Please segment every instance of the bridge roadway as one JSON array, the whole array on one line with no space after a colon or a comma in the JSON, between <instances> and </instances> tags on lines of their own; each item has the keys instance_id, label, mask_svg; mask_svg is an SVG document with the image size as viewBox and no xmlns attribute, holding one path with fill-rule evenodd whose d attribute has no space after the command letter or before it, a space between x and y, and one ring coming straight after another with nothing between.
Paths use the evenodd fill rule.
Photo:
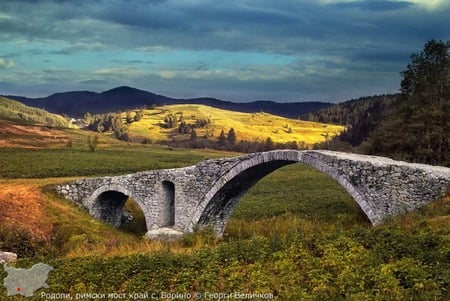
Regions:
<instances>
[{"instance_id":1,"label":"bridge roadway","mask_svg":"<svg viewBox=\"0 0 450 301\"><path fill-rule=\"evenodd\" d=\"M223 233L227 222L240 199L251 187L266 175L288 164L301 163L311 166L327 174L343 186L361 208L373 225L381 224L385 218L403 213L422 206L448 193L450 184L450 168L402 162L383 157L371 156L321 150L276 150L265 152L248 154L240 156L202 161L191 167L145 171L120 176L88 178L54 187L69 200L84 208L94 217L116 226L121 225L124 205L128 197L132 197L143 211L148 229L154 233L161 229L169 228L181 232L192 232L197 227L211 226L220 237Z\"/></svg>"}]
</instances>

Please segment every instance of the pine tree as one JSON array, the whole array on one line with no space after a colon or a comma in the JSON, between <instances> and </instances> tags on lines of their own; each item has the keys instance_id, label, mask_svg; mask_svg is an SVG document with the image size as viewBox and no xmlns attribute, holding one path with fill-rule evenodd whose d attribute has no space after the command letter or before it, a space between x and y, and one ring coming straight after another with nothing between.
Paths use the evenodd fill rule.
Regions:
<instances>
[{"instance_id":1,"label":"pine tree","mask_svg":"<svg viewBox=\"0 0 450 301\"><path fill-rule=\"evenodd\" d=\"M166 127L169 128L173 128L173 119L172 115L167 115L164 120L166 124Z\"/></svg>"},{"instance_id":2,"label":"pine tree","mask_svg":"<svg viewBox=\"0 0 450 301\"><path fill-rule=\"evenodd\" d=\"M227 142L228 140L229 145L231 145L231 146L235 144L236 140L236 136L235 132L233 128L231 128L228 133L227 138Z\"/></svg>"},{"instance_id":3,"label":"pine tree","mask_svg":"<svg viewBox=\"0 0 450 301\"><path fill-rule=\"evenodd\" d=\"M191 141L195 141L197 139L197 135L195 130L194 127L191 131L190 139Z\"/></svg>"},{"instance_id":4,"label":"pine tree","mask_svg":"<svg viewBox=\"0 0 450 301\"><path fill-rule=\"evenodd\" d=\"M450 165L450 139L449 135L450 127L450 41L445 42L441 41L429 40L421 52L411 55L411 62L402 73L401 90L402 94L397 101L391 113L380 125L374 133L369 145L371 153L389 156L403 160L432 164Z\"/></svg>"},{"instance_id":5,"label":"pine tree","mask_svg":"<svg viewBox=\"0 0 450 301\"><path fill-rule=\"evenodd\" d=\"M178 126L178 118L176 114L175 114L172 119L172 127L170 128L177 128Z\"/></svg>"},{"instance_id":6,"label":"pine tree","mask_svg":"<svg viewBox=\"0 0 450 301\"><path fill-rule=\"evenodd\" d=\"M227 141L227 139L225 135L223 128L219 136L218 141L218 145L221 146L225 146Z\"/></svg>"},{"instance_id":7,"label":"pine tree","mask_svg":"<svg viewBox=\"0 0 450 301\"><path fill-rule=\"evenodd\" d=\"M269 137L268 137L265 142L264 148L266 149L264 150L272 150L274 146L273 140Z\"/></svg>"},{"instance_id":8,"label":"pine tree","mask_svg":"<svg viewBox=\"0 0 450 301\"><path fill-rule=\"evenodd\" d=\"M126 122L127 124L131 124L134 120L131 116L131 112L129 111L127 111L126 114Z\"/></svg>"}]
</instances>

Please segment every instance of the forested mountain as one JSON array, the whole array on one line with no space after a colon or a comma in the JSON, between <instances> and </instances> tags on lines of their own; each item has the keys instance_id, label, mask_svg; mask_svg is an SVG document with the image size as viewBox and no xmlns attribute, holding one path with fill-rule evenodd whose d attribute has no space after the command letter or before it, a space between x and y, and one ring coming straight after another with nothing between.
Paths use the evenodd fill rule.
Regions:
<instances>
[{"instance_id":1,"label":"forested mountain","mask_svg":"<svg viewBox=\"0 0 450 301\"><path fill-rule=\"evenodd\" d=\"M122 86L99 93L84 91L77 91L58 93L42 98L29 98L21 96L6 96L9 98L17 100L27 105L45 109L51 112L59 114L65 114L74 117L80 117L89 112L95 114L100 114L117 111L124 111L144 107L158 106L174 104L201 104L222 109L250 113L261 111L289 118L294 118L306 113L313 112L331 105L331 103L319 102L302 102L282 103L271 101L257 101L246 103L241 103L221 100L213 98L176 99L126 86Z\"/></svg>"},{"instance_id":2,"label":"forested mountain","mask_svg":"<svg viewBox=\"0 0 450 301\"><path fill-rule=\"evenodd\" d=\"M347 101L342 103L336 104L313 113L302 115L301 118L311 121L336 124L346 126L347 130L338 137L341 141L350 143L353 146L358 146L368 137L369 137L380 122L386 115L395 100L400 95L396 94L394 95L385 95L368 97L364 97Z\"/></svg>"}]
</instances>

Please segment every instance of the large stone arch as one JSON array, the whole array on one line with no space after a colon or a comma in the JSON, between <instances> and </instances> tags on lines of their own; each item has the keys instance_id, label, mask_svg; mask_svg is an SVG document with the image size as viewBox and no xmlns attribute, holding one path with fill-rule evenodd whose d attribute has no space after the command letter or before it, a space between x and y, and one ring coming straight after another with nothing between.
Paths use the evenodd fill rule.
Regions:
<instances>
[{"instance_id":1,"label":"large stone arch","mask_svg":"<svg viewBox=\"0 0 450 301\"><path fill-rule=\"evenodd\" d=\"M309 165L328 175L343 186L374 225L382 223L386 217L398 215L422 206L448 194L450 182L450 168L394 161L388 158L321 150L305 151L287 150L248 154L230 158L207 160L190 167L142 172L122 176L81 179L74 182L58 185L54 188L69 200L88 210L94 217L106 219L113 224L117 223L119 213L110 214L115 218L108 220L109 213L106 205L112 204L108 200L116 201L113 212L122 211L121 205L126 196L132 197L143 211L148 230L169 227L186 232L192 232L197 225L212 224L216 231L221 234L229 217L240 198L248 189L266 175L285 165L298 162Z\"/></svg>"},{"instance_id":2,"label":"large stone arch","mask_svg":"<svg viewBox=\"0 0 450 301\"><path fill-rule=\"evenodd\" d=\"M136 202L141 209L145 212L145 207L143 201L129 190L123 186L119 184L112 183L101 186L94 191L88 199L85 205L88 208L89 214L98 219L117 227L121 225L123 209L126 202L129 196ZM149 222L145 213L146 223L148 229Z\"/></svg>"},{"instance_id":3,"label":"large stone arch","mask_svg":"<svg viewBox=\"0 0 450 301\"><path fill-rule=\"evenodd\" d=\"M304 157L302 152L291 150L281 150L254 154L241 161L226 172L213 184L210 190L206 193L205 197L199 205L193 217L191 224L193 228L198 226L203 227L209 224L218 235L222 235L228 220L231 216L241 197L254 185L265 176L282 167L290 164L299 163L303 163L313 167L326 174L341 184L357 203L372 223L377 219L372 209L357 188L352 185L346 177L338 173L338 171L331 169L318 158Z\"/></svg>"}]
</instances>

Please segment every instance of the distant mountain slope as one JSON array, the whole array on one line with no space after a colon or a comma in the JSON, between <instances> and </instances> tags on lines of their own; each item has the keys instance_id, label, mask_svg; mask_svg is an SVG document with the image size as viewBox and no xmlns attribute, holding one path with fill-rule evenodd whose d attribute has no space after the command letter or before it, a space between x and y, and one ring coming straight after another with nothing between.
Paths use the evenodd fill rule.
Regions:
<instances>
[{"instance_id":1,"label":"distant mountain slope","mask_svg":"<svg viewBox=\"0 0 450 301\"><path fill-rule=\"evenodd\" d=\"M271 101L258 101L247 103L237 103L211 98L176 99L129 87L123 86L99 93L84 91L78 91L58 93L42 98L30 98L19 96L6 96L19 101L27 105L44 109L57 114L66 114L70 116L79 117L88 112L96 114L137 108L145 106L150 107L153 105L157 106L175 104L202 104L228 110L232 110L242 112L265 112L290 118L294 118L307 113L316 111L331 105L330 103L316 102L307 102L279 103Z\"/></svg>"},{"instance_id":2,"label":"distant mountain slope","mask_svg":"<svg viewBox=\"0 0 450 301\"><path fill-rule=\"evenodd\" d=\"M25 124L33 124L46 125L56 127L68 127L68 121L63 117L59 115L50 113L44 110L27 106L20 102L3 97L0 96L0 119L5 120L12 121Z\"/></svg>"}]
</instances>

